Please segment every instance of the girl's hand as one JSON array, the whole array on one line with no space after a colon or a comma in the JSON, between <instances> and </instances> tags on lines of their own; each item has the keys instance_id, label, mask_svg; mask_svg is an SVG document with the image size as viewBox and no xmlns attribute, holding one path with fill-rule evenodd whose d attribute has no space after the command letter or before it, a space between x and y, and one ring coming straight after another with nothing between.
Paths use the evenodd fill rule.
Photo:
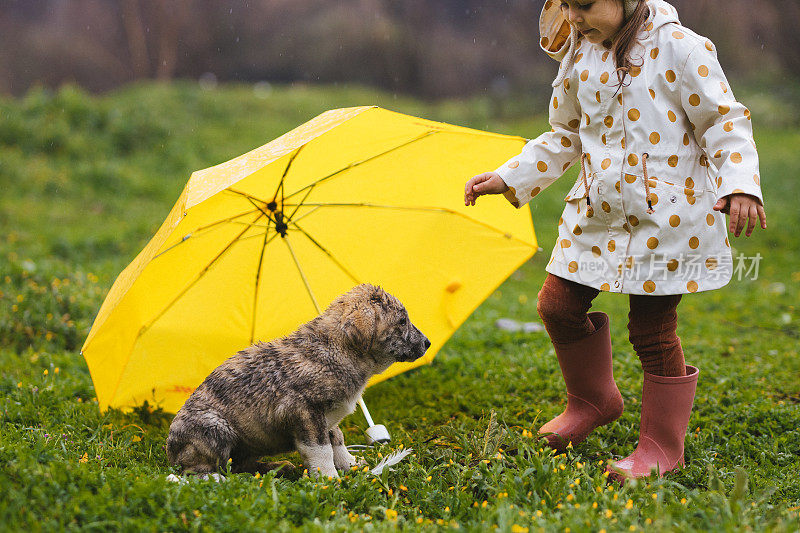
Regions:
<instances>
[{"instance_id":1,"label":"girl's hand","mask_svg":"<svg viewBox=\"0 0 800 533\"><path fill-rule=\"evenodd\" d=\"M464 200L466 206L474 206L477 198L482 195L489 194L502 194L509 190L509 188L497 172L488 172L472 177L467 183L465 187L465 195Z\"/></svg>"},{"instance_id":2,"label":"girl's hand","mask_svg":"<svg viewBox=\"0 0 800 533\"><path fill-rule=\"evenodd\" d=\"M729 229L738 238L747 223L747 230L745 235L749 237L752 233L757 221L760 221L761 228L766 230L766 219L765 210L756 197L746 194L739 193L726 196L720 199L714 206L714 210L729 214Z\"/></svg>"}]
</instances>

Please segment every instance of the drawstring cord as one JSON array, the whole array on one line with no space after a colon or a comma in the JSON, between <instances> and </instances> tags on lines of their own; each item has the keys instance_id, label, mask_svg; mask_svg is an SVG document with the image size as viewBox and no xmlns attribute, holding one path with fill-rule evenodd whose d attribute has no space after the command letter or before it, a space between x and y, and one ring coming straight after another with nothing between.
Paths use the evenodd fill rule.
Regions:
<instances>
[{"instance_id":1,"label":"drawstring cord","mask_svg":"<svg viewBox=\"0 0 800 533\"><path fill-rule=\"evenodd\" d=\"M645 188L647 205L648 205L647 214L653 214L654 210L652 206L652 198L649 185L649 177L647 169L647 160L650 155L646 152L642 154L643 178ZM581 158L581 176L586 193L587 207L591 207L591 202L589 196L589 189L585 164L587 157L587 153L582 153Z\"/></svg>"},{"instance_id":2,"label":"drawstring cord","mask_svg":"<svg viewBox=\"0 0 800 533\"><path fill-rule=\"evenodd\" d=\"M649 156L646 152L642 154L642 158L643 174L646 194L646 198L648 206L647 213L650 214L655 213L652 204L651 195L649 187L649 179L646 162Z\"/></svg>"},{"instance_id":3,"label":"drawstring cord","mask_svg":"<svg viewBox=\"0 0 800 533\"><path fill-rule=\"evenodd\" d=\"M589 190L585 165L585 161L587 157L587 153L582 153L581 158L581 164L582 178L584 185L586 193L587 207L591 207L589 196Z\"/></svg>"},{"instance_id":4,"label":"drawstring cord","mask_svg":"<svg viewBox=\"0 0 800 533\"><path fill-rule=\"evenodd\" d=\"M630 71L629 67L623 66L624 67L619 67L615 69L619 83L615 92L613 96L616 96L625 84L625 81Z\"/></svg>"}]
</instances>

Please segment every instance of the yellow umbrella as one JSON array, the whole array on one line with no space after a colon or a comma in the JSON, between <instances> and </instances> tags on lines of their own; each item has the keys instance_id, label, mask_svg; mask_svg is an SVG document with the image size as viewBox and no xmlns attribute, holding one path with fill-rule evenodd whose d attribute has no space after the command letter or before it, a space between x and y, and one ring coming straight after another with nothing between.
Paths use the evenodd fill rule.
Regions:
<instances>
[{"instance_id":1,"label":"yellow umbrella","mask_svg":"<svg viewBox=\"0 0 800 533\"><path fill-rule=\"evenodd\" d=\"M252 343L288 334L323 310L334 298L362 281L380 285L405 303L412 319L433 343L425 357L413 363L396 364L372 380L372 384L431 360L450 335L506 277L537 250L529 210L515 210L500 196L484 198L476 207L463 206L463 185L469 177L499 164L519 151L526 140L415 118L371 106L329 111L264 146L222 164L193 173L182 194L155 236L116 280L100 310L82 350L92 376L101 409L134 407L147 400L175 413L198 384L227 357Z\"/></svg>"}]
</instances>

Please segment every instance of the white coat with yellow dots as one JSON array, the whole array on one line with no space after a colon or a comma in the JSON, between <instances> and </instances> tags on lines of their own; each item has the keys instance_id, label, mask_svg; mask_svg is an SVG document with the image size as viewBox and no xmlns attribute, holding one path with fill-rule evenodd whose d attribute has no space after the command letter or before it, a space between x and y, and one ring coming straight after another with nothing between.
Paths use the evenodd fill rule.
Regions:
<instances>
[{"instance_id":1,"label":"white coat with yellow dots","mask_svg":"<svg viewBox=\"0 0 800 533\"><path fill-rule=\"evenodd\" d=\"M570 30L560 11L559 2L547 1L541 18L542 48L551 56L562 61L563 81L555 86L549 109L552 130L527 143L520 154L503 164L497 171L510 189L505 195L516 208L524 205L563 174L571 166L580 160L585 169L565 198L566 205L559 225L559 236L546 270L553 274L603 291L659 295L690 293L720 288L732 278L733 262L724 214L713 209L718 199L734 193L752 194L762 203L758 158L748 109L737 102L719 64L713 44L680 24L675 8L662 0L646 0L651 13L631 54L634 66L620 86L612 52L603 46L578 37L570 49Z\"/></svg>"}]
</instances>

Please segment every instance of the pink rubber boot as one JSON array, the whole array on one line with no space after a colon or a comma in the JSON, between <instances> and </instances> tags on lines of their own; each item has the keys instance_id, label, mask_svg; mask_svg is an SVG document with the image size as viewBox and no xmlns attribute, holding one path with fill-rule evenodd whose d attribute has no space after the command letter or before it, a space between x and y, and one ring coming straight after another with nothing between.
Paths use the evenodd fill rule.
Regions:
<instances>
[{"instance_id":1,"label":"pink rubber boot","mask_svg":"<svg viewBox=\"0 0 800 533\"><path fill-rule=\"evenodd\" d=\"M559 451L563 450L569 442L577 444L583 441L595 428L609 423L621 416L624 404L613 377L609 318L605 313L593 312L588 315L597 330L590 335L578 341L567 343L553 343L568 393L567 407L564 412L542 426L539 431L547 440L549 446Z\"/></svg>"},{"instance_id":2,"label":"pink rubber boot","mask_svg":"<svg viewBox=\"0 0 800 533\"><path fill-rule=\"evenodd\" d=\"M693 404L699 372L697 368L686 365L686 376L676 377L664 377L645 373L643 386L639 443L633 454L608 466L609 478L623 483L625 479L647 477L656 469L659 476L684 467L684 441Z\"/></svg>"}]
</instances>

